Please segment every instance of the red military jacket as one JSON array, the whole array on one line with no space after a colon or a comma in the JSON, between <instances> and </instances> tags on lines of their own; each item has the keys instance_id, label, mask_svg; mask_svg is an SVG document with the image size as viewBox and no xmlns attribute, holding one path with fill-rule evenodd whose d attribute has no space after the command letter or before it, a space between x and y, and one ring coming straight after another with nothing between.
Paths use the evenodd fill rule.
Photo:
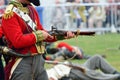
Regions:
<instances>
[{"instance_id":1,"label":"red military jacket","mask_svg":"<svg viewBox=\"0 0 120 80\"><path fill-rule=\"evenodd\" d=\"M3 34L1 26L0 27L0 39L3 35Z\"/></svg>"},{"instance_id":2,"label":"red military jacket","mask_svg":"<svg viewBox=\"0 0 120 80\"><path fill-rule=\"evenodd\" d=\"M5 35L9 45L11 48L15 48L16 51L22 54L25 54L29 52L33 53L37 53L36 47L35 46L36 40L35 36L32 32L31 28L29 27L28 26L23 20L22 18L21 20L21 16L20 18L15 12L14 14L11 18L7 19L3 19L2 22L2 26L4 34ZM39 17L35 9L31 6L28 7L32 10L32 15L34 16L34 20L37 25L37 30L44 30L41 24L40 23ZM50 41L55 41L55 39L54 39ZM48 41L47 39L46 41ZM28 32L29 31L31 32Z\"/></svg>"},{"instance_id":3,"label":"red military jacket","mask_svg":"<svg viewBox=\"0 0 120 80\"><path fill-rule=\"evenodd\" d=\"M33 53L37 53L37 50L35 46L36 41L36 37L35 36L32 32L33 32L31 28L24 22L22 18L17 15L17 14L13 12L13 16L7 19L3 18L2 21L2 28L4 35L6 38L8 44L10 48L14 49L15 51L20 53L23 54L27 54L29 52ZM39 17L37 12L34 7L33 8L30 4L29 7L29 8L32 14L29 15L33 17L31 17L36 24L37 26L37 30L44 30L41 24L40 23ZM16 58L12 57L12 58L11 62L8 63L5 68L5 80L9 80L10 73L11 69L14 64L16 60ZM56 41L55 39L51 40L47 39L44 41Z\"/></svg>"}]
</instances>

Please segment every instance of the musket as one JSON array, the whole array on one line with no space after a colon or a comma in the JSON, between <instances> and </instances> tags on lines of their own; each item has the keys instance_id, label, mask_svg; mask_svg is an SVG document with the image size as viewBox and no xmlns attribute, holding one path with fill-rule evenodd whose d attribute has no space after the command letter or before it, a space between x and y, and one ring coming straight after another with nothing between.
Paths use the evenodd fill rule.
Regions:
<instances>
[{"instance_id":1,"label":"musket","mask_svg":"<svg viewBox=\"0 0 120 80\"><path fill-rule=\"evenodd\" d=\"M50 31L48 31L49 34L53 36L66 36L67 35L67 31L63 30L58 30L56 27L52 26ZM91 36L95 35L95 32L93 31L82 31L79 30L75 31L70 31L73 33L77 36L80 35Z\"/></svg>"},{"instance_id":2,"label":"musket","mask_svg":"<svg viewBox=\"0 0 120 80\"><path fill-rule=\"evenodd\" d=\"M79 70L84 73L85 73L85 69L82 67L75 65L67 63L55 61L45 60L45 63L52 64L60 64L68 66Z\"/></svg>"},{"instance_id":3,"label":"musket","mask_svg":"<svg viewBox=\"0 0 120 80\"><path fill-rule=\"evenodd\" d=\"M0 46L0 53L10 56L23 57L28 57L33 56L29 53L25 54L21 54L17 52L16 52L13 50L5 46Z\"/></svg>"}]
</instances>

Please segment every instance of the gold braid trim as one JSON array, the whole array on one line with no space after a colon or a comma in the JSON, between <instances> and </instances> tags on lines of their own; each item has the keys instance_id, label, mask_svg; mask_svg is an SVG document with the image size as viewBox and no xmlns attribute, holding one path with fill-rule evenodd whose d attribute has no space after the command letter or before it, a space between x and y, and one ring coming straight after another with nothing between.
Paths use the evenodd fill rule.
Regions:
<instances>
[{"instance_id":1,"label":"gold braid trim","mask_svg":"<svg viewBox=\"0 0 120 80\"><path fill-rule=\"evenodd\" d=\"M35 44L36 48L38 52L38 54L44 54L45 50L45 46L43 42L39 42Z\"/></svg>"},{"instance_id":2,"label":"gold braid trim","mask_svg":"<svg viewBox=\"0 0 120 80\"><path fill-rule=\"evenodd\" d=\"M43 41L44 39L44 37L41 31L39 30L32 33L34 34L36 39L36 43L39 42Z\"/></svg>"},{"instance_id":3,"label":"gold braid trim","mask_svg":"<svg viewBox=\"0 0 120 80\"><path fill-rule=\"evenodd\" d=\"M12 17L13 15L13 11L12 10L14 6L14 5L11 4L7 6L5 12L3 16L4 19L8 19Z\"/></svg>"},{"instance_id":4,"label":"gold braid trim","mask_svg":"<svg viewBox=\"0 0 120 80\"><path fill-rule=\"evenodd\" d=\"M18 2L15 0L16 1L11 1L10 4L12 4L20 10L23 11L23 12L28 14L29 13L29 9L28 8L23 6L20 2Z\"/></svg>"},{"instance_id":5,"label":"gold braid trim","mask_svg":"<svg viewBox=\"0 0 120 80\"><path fill-rule=\"evenodd\" d=\"M36 40L36 44L35 45L39 54L43 54L45 51L45 46L43 42L42 42L44 39L43 33L39 30L32 33L35 35Z\"/></svg>"},{"instance_id":6,"label":"gold braid trim","mask_svg":"<svg viewBox=\"0 0 120 80\"><path fill-rule=\"evenodd\" d=\"M13 8L16 7L20 10L24 12L25 13L29 14L29 9L27 7L23 7L23 5L19 2L15 1L11 1L7 7L6 8L5 12L3 16L4 19L9 19L14 15Z\"/></svg>"},{"instance_id":7,"label":"gold braid trim","mask_svg":"<svg viewBox=\"0 0 120 80\"><path fill-rule=\"evenodd\" d=\"M10 3L12 4L20 10L23 11L23 12L28 14L29 13L29 9L27 7L23 7L23 6L20 2L14 1Z\"/></svg>"}]
</instances>

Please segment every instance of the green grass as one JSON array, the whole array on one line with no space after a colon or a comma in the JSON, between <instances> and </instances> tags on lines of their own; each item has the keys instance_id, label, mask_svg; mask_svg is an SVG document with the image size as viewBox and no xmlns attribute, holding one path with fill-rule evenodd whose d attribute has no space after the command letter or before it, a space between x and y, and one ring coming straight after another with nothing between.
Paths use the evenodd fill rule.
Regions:
<instances>
[{"instance_id":1,"label":"green grass","mask_svg":"<svg viewBox=\"0 0 120 80\"><path fill-rule=\"evenodd\" d=\"M120 34L106 34L102 35L88 36L79 36L76 38L69 39L65 40L62 40L72 45L78 46L82 48L84 50L85 54L92 55L92 56L96 54L105 54L107 56L106 60L113 66L118 70L120 71L120 48L119 50L120 44ZM86 60L70 60L73 62L78 63L82 63Z\"/></svg>"}]
</instances>

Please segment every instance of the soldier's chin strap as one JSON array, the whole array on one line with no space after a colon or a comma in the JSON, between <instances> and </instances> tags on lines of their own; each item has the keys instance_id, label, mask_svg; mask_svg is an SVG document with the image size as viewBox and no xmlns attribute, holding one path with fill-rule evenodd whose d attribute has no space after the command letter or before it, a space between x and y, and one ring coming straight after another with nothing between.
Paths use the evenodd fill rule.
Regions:
<instances>
[{"instance_id":1,"label":"soldier's chin strap","mask_svg":"<svg viewBox=\"0 0 120 80\"><path fill-rule=\"evenodd\" d=\"M40 0L28 0L36 6L40 6Z\"/></svg>"}]
</instances>

